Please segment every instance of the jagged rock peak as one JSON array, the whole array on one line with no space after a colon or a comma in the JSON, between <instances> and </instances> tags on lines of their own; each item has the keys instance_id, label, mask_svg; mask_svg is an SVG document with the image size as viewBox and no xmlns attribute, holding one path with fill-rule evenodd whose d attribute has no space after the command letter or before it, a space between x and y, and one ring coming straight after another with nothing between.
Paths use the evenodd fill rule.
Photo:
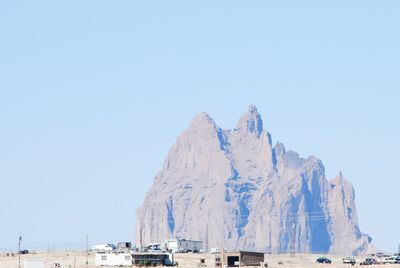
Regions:
<instances>
[{"instance_id":1,"label":"jagged rock peak","mask_svg":"<svg viewBox=\"0 0 400 268\"><path fill-rule=\"evenodd\" d=\"M332 183L338 183L342 184L346 182L347 182L347 181L343 174L341 170L339 172L334 179L331 180Z\"/></svg>"},{"instance_id":2,"label":"jagged rock peak","mask_svg":"<svg viewBox=\"0 0 400 268\"><path fill-rule=\"evenodd\" d=\"M286 149L283 143L279 142L277 142L275 146L275 149L278 153L279 151L281 155L282 154L286 153Z\"/></svg>"},{"instance_id":3,"label":"jagged rock peak","mask_svg":"<svg viewBox=\"0 0 400 268\"><path fill-rule=\"evenodd\" d=\"M238 131L252 133L256 134L259 138L263 130L263 123L260 115L255 105L250 105L248 111L240 117L240 119L239 123L236 128Z\"/></svg>"},{"instance_id":4,"label":"jagged rock peak","mask_svg":"<svg viewBox=\"0 0 400 268\"><path fill-rule=\"evenodd\" d=\"M202 129L213 129L217 130L221 129L219 127L211 116L205 112L202 112L193 117L191 124L189 129L197 129L201 130Z\"/></svg>"},{"instance_id":5,"label":"jagged rock peak","mask_svg":"<svg viewBox=\"0 0 400 268\"><path fill-rule=\"evenodd\" d=\"M371 249L371 238L360 231L356 210L354 189L350 182L343 178L341 173L331 181L326 180L324 165L317 157L311 156L305 159L294 151L285 149L284 144L278 143L272 148L269 133L263 129L261 118L255 106L250 106L249 111L242 116L236 129L229 131L222 131L208 114L201 113L194 117L190 127L184 130L170 150L163 167L157 175L154 183L137 214L136 236L139 245L151 243L179 236L204 241L206 250L214 247L283 253L288 252L292 245L292 219L288 219L288 215L295 215L295 247L298 252L330 253L343 255L352 254L363 254Z\"/></svg>"},{"instance_id":6,"label":"jagged rock peak","mask_svg":"<svg viewBox=\"0 0 400 268\"><path fill-rule=\"evenodd\" d=\"M192 124L200 123L205 122L213 124L215 124L215 122L211 117L210 115L205 112L201 112L203 113L200 113L193 117L192 122Z\"/></svg>"}]
</instances>

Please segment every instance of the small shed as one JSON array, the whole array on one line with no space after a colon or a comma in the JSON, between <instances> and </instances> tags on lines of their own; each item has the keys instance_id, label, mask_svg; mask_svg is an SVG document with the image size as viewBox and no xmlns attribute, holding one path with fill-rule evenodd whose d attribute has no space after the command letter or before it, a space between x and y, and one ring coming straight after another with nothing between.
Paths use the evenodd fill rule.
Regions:
<instances>
[{"instance_id":1,"label":"small shed","mask_svg":"<svg viewBox=\"0 0 400 268\"><path fill-rule=\"evenodd\" d=\"M130 242L121 242L117 243L117 251L123 253L130 253L132 247L132 243Z\"/></svg>"},{"instance_id":2,"label":"small shed","mask_svg":"<svg viewBox=\"0 0 400 268\"><path fill-rule=\"evenodd\" d=\"M264 261L264 253L259 252L243 251L230 251L232 252L227 251L229 252L224 252L221 254L222 256L221 260L223 264L223 265L227 265L227 267L232 267L253 266L260 266Z\"/></svg>"}]
</instances>

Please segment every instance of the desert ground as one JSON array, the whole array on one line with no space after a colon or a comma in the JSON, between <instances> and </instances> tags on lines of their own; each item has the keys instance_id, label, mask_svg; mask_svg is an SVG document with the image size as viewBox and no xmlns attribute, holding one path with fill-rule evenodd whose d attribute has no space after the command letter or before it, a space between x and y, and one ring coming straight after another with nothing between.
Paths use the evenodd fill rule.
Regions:
<instances>
[{"instance_id":1,"label":"desert ground","mask_svg":"<svg viewBox=\"0 0 400 268\"><path fill-rule=\"evenodd\" d=\"M45 262L45 268L52 268L54 263L59 263L62 268L92 268L99 267L94 265L94 253L90 253L88 259L88 266L86 263L86 252L60 251L61 252L40 252L33 254L21 255L21 268L24 268L24 260L39 260ZM314 261L322 255L304 254L299 254L293 257L291 256L282 254L278 255L265 255L265 260L268 264L268 267L296 267L300 268L319 267L328 267L332 268L351 267L351 265L342 264L341 261L342 256L323 255L332 260L332 264L318 264ZM204 264L200 264L200 259L205 258L205 267L215 267L214 262L214 255L207 253L205 254L174 254L174 260L178 262L180 267L204 267ZM18 256L8 256L4 253L0 253L0 268L18 268ZM368 266L371 267L385 267L390 268L395 267L400 268L400 264L394 265L389 265L384 265ZM364 260L366 257L356 257L357 262L356 267L360 261Z\"/></svg>"}]
</instances>

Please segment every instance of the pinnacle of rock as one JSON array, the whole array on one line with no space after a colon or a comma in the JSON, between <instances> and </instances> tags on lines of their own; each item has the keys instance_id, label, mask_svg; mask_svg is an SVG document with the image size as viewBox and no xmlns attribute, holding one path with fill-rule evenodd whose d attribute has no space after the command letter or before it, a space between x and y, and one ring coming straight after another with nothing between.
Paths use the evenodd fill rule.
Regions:
<instances>
[{"instance_id":1,"label":"pinnacle of rock","mask_svg":"<svg viewBox=\"0 0 400 268\"><path fill-rule=\"evenodd\" d=\"M238 126L233 131L223 131L208 114L202 113L194 117L190 126L180 135L168 154L163 167L156 177L154 184L147 194L142 206L137 211L136 232L137 244L147 244L178 236L190 239L204 240L206 249L221 248L252 250L267 252L288 252L291 245L291 229L295 226L295 247L298 252L320 252L339 254L362 254L372 248L370 237L360 231L356 210L354 189L341 173L331 182L326 179L324 166L317 157L302 158L294 151L286 150L283 144L278 143L273 148L270 135L263 128L261 117L254 105L249 107L249 111L241 116Z\"/></svg>"},{"instance_id":2,"label":"pinnacle of rock","mask_svg":"<svg viewBox=\"0 0 400 268\"><path fill-rule=\"evenodd\" d=\"M247 131L247 132L256 134L258 138L260 136L263 130L263 123L260 115L255 105L250 105L248 110L249 111L242 115L236 128L240 131Z\"/></svg>"}]
</instances>

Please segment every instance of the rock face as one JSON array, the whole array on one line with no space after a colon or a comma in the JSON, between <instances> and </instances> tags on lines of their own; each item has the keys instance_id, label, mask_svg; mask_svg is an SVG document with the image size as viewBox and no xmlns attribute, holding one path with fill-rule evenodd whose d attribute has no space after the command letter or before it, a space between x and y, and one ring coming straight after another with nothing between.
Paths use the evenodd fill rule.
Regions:
<instances>
[{"instance_id":1,"label":"rock face","mask_svg":"<svg viewBox=\"0 0 400 268\"><path fill-rule=\"evenodd\" d=\"M136 232L136 244L143 245L169 238L180 237L204 241L206 250L213 247L235 249L243 249L267 252L288 252L293 249L297 252L348 254L358 254L366 252L370 246L371 238L359 231L353 186L340 174L330 182L326 178L323 164L318 158L311 156L306 159L302 158L295 152L286 150L282 143L272 146L271 135L264 129L260 115L254 106L250 106L249 111L242 116L237 127L231 130L221 130L209 115L202 113L194 117L190 127L181 134L171 149L162 169L155 178L154 184L147 194L143 204L137 211Z\"/></svg>"}]
</instances>

